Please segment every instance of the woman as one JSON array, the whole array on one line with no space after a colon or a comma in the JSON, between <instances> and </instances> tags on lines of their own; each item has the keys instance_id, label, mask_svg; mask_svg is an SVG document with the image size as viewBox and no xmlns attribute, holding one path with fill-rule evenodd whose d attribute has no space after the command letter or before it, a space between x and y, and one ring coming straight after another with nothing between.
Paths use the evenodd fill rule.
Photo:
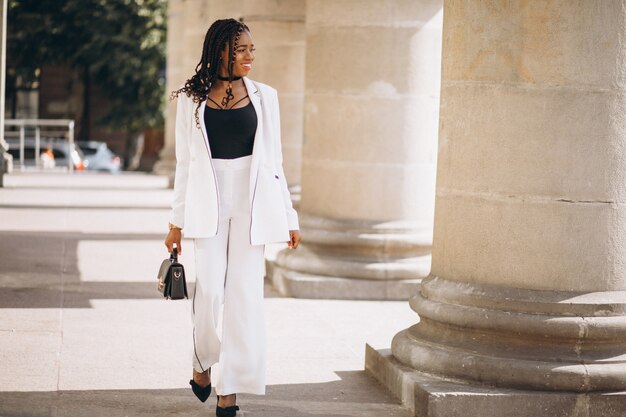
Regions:
<instances>
[{"instance_id":1,"label":"woman","mask_svg":"<svg viewBox=\"0 0 626 417\"><path fill-rule=\"evenodd\" d=\"M265 393L265 328L263 316L263 278L264 244L287 241L290 249L296 249L300 240L297 214L293 208L282 166L279 113L277 94L273 88L246 78L254 59L254 47L249 29L246 25L233 19L215 21L206 33L201 59L193 76L171 95L178 98L176 121L176 169L173 201L168 234L165 243L171 253L175 244L182 254L181 237L183 229L187 238L193 238L196 257L196 285L192 303L193 337L193 379L189 382L194 393L203 403L209 397L212 384L217 392L217 417L236 416L236 393L243 392L261 395Z\"/></svg>"}]
</instances>

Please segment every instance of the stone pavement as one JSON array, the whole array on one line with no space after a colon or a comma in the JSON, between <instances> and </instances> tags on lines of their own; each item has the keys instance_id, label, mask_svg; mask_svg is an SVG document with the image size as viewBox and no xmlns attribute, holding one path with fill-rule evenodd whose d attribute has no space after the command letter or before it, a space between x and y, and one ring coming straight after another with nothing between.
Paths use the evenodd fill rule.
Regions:
<instances>
[{"instance_id":1,"label":"stone pavement","mask_svg":"<svg viewBox=\"0 0 626 417\"><path fill-rule=\"evenodd\" d=\"M118 175L17 173L5 177L5 188L0 188L0 416L214 416L215 394L204 405L195 399L188 386L191 370L191 331L189 301L163 301L156 290L155 275L159 264L166 254L163 244L170 194L165 177L137 174ZM291 299L279 296L267 283L265 301L268 338L268 383L266 396L238 395L242 416L279 417L409 416L409 412L363 369L366 342L376 348L388 348L394 334L418 320L406 302L389 302ZM182 262L193 277L193 246L184 240ZM268 247L267 256L272 258L281 245Z\"/></svg>"}]
</instances>

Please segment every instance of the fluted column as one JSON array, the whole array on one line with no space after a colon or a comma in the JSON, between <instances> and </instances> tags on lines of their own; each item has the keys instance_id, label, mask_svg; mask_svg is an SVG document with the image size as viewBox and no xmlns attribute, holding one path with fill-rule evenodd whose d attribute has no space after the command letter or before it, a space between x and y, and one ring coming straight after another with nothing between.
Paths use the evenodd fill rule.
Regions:
<instances>
[{"instance_id":1,"label":"fluted column","mask_svg":"<svg viewBox=\"0 0 626 417\"><path fill-rule=\"evenodd\" d=\"M439 91L442 6L441 1L350 1L308 0L306 11L305 132L302 168L302 198L300 212L303 245L296 251L282 251L271 268L272 280L282 293L299 297L336 298L407 299L429 270L432 233Z\"/></svg>"},{"instance_id":2,"label":"fluted column","mask_svg":"<svg viewBox=\"0 0 626 417\"><path fill-rule=\"evenodd\" d=\"M485 416L484 409L498 409L499 416L619 416L626 410L626 396L589 395L593 391L622 391L626 389L626 210L626 108L623 103L626 90L626 45L621 41L626 33L625 0L525 2L497 0L446 0L445 11L440 134L432 272L409 303L421 322L395 335L391 346L394 360L418 371L475 384L520 390L482 392L482 414L469 405L464 416ZM420 416L444 416L445 403L459 405L458 395L451 388L434 395L425 395L414 400L443 404L438 412L426 404L415 404ZM419 384L423 393L433 394L433 384Z\"/></svg>"}]
</instances>

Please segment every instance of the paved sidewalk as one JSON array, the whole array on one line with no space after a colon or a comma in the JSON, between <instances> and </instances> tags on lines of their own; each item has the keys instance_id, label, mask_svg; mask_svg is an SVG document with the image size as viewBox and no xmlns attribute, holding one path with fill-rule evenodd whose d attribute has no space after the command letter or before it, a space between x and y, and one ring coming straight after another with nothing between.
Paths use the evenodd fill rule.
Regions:
<instances>
[{"instance_id":1,"label":"paved sidewalk","mask_svg":"<svg viewBox=\"0 0 626 417\"><path fill-rule=\"evenodd\" d=\"M189 301L163 301L156 290L155 272L166 253L163 243L171 194L164 177L136 174L115 175L18 173L5 177L5 187L0 189L0 417L15 416L214 416L215 394L204 405L195 399L188 385L191 372L191 330ZM406 302L309 300L280 297L267 282L265 303L268 338L268 381L267 396L237 395L242 417L368 416L409 417L409 413L380 384L363 370L365 342L376 348L388 348L395 333L418 320ZM193 277L193 246L184 240L182 262ZM267 256L273 257L280 246L268 247Z\"/></svg>"}]
</instances>

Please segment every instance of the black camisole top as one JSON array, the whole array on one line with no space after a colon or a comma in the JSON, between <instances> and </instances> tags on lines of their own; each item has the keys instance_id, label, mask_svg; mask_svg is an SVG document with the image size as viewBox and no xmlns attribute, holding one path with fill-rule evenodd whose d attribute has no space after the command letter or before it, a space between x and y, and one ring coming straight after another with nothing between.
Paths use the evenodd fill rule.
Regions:
<instances>
[{"instance_id":1,"label":"black camisole top","mask_svg":"<svg viewBox=\"0 0 626 417\"><path fill-rule=\"evenodd\" d=\"M253 150L254 140L258 120L254 107L250 101L246 106L238 108L225 110L212 108L207 105L203 115L207 132L212 158L223 159L233 159L251 155Z\"/></svg>"}]
</instances>

